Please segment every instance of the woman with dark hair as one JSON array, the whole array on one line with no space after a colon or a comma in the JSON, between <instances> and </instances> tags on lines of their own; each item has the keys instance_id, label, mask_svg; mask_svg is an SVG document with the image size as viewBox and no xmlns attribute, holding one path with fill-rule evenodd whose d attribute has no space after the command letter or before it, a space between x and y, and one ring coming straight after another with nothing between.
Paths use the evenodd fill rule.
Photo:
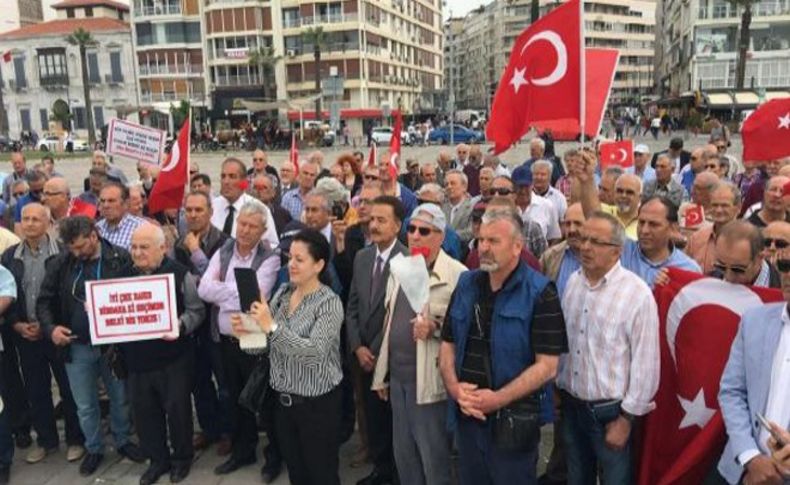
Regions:
<instances>
[{"instance_id":1,"label":"woman with dark hair","mask_svg":"<svg viewBox=\"0 0 790 485\"><path fill-rule=\"evenodd\" d=\"M290 481L295 485L339 485L338 464L339 437L341 410L341 393L338 387L342 378L340 347L340 334L343 317L342 302L329 286L328 267L331 250L326 239L320 232L305 228L292 238L288 268L290 280L277 291L269 305L264 301L254 303L250 312L268 338L270 365L270 392L276 393L277 407L275 412L276 434L289 474ZM232 316L234 333L244 334L241 315Z\"/></svg>"}]
</instances>

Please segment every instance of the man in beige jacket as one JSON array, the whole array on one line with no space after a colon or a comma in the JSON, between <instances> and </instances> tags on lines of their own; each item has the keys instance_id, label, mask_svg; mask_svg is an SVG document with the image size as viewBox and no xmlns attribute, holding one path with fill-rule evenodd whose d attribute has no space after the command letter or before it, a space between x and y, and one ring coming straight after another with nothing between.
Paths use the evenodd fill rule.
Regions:
<instances>
[{"instance_id":1,"label":"man in beige jacket","mask_svg":"<svg viewBox=\"0 0 790 485\"><path fill-rule=\"evenodd\" d=\"M417 485L450 485L450 459L449 436L446 430L446 392L438 364L441 328L446 310L460 274L466 270L465 266L448 256L441 248L447 223L445 214L436 204L425 203L413 210L408 228L408 244L411 251L423 251L429 272L429 300L425 310L417 314L412 308L395 276L391 273L388 283L385 301L388 316L385 322L385 335L374 373L372 389L378 391L380 398L391 400L393 420L393 449L400 482Z\"/></svg>"}]
</instances>

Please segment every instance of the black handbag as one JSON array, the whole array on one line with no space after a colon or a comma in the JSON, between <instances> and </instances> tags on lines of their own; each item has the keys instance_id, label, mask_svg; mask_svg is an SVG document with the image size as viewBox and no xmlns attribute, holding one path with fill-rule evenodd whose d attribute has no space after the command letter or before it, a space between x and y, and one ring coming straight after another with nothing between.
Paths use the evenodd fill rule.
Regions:
<instances>
[{"instance_id":1,"label":"black handbag","mask_svg":"<svg viewBox=\"0 0 790 485\"><path fill-rule=\"evenodd\" d=\"M238 404L255 414L261 413L269 388L269 372L270 366L268 356L264 356L259 359L244 387L239 396Z\"/></svg>"},{"instance_id":2,"label":"black handbag","mask_svg":"<svg viewBox=\"0 0 790 485\"><path fill-rule=\"evenodd\" d=\"M533 395L528 397L501 409L496 412L493 424L493 436L495 446L503 451L526 452L532 452L537 448L541 435L541 420L539 398L536 404Z\"/></svg>"}]
</instances>

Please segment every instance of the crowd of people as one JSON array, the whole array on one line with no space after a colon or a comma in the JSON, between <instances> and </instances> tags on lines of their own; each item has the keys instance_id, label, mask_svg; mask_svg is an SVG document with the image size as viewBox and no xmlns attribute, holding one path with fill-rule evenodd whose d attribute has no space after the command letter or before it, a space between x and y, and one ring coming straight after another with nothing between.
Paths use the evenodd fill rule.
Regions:
<instances>
[{"instance_id":1,"label":"crowd of people","mask_svg":"<svg viewBox=\"0 0 790 485\"><path fill-rule=\"evenodd\" d=\"M211 447L226 460L213 471L222 476L257 462L260 431L266 432L261 479L270 484L286 469L292 484L340 484L339 449L357 430L361 439L350 466L374 465L358 485L569 483L631 484L636 472L634 436L653 405L660 378L658 312L652 289L668 281L668 267L700 272L736 284L781 288L790 303L790 159L740 163L720 138L689 152L674 138L667 150L652 154L647 146L636 145L633 168L602 167L595 148L569 149L560 157L546 151L545 140L530 140L530 159L512 168L478 146L459 145L431 160L395 160L385 153L372 164L362 152L343 153L330 163L320 151L276 169L260 149L248 160L230 157L222 161L220 180L213 180L193 161L182 207L149 215L147 203L157 171L140 162L135 182L96 151L81 194L73 194L51 158L29 168L23 153L12 154L13 173L3 183L0 274L2 349L0 436L0 483L8 483L15 447L26 450L25 461L36 464L59 449L58 418L65 421L66 460L79 463L81 476L96 474L106 455L102 419L108 420L115 452L135 462L149 462L139 482L151 485L167 474L173 484L187 479L196 451ZM719 399L729 439L706 483L782 484L790 480L790 450L755 424L755 413L765 414L778 436L790 444L790 318L784 304L767 304L745 316L723 378ZM91 342L85 282L155 274L175 276L179 334L174 337L99 346ZM412 255L423 259L428 273L427 304L417 310L390 262ZM256 276L261 298L242 314L235 269L250 268ZM554 422L553 450L545 475L536 476L542 425ZM268 338L265 349L248 349L240 344L253 321ZM53 402L53 376L61 402Z\"/></svg>"}]
</instances>

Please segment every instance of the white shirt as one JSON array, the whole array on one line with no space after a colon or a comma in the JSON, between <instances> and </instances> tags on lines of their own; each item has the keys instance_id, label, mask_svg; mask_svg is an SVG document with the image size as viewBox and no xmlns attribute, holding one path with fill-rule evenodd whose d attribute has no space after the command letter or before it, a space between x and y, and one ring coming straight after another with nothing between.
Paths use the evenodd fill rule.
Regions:
<instances>
[{"instance_id":1,"label":"white shirt","mask_svg":"<svg viewBox=\"0 0 790 485\"><path fill-rule=\"evenodd\" d=\"M773 360L771 378L768 398L765 413L767 419L776 423L784 429L788 429L790 425L790 400L787 395L790 388L790 317L786 306L783 313L781 336ZM764 452L768 452L766 443L770 435L765 429L761 428L758 444Z\"/></svg>"},{"instance_id":2,"label":"white shirt","mask_svg":"<svg viewBox=\"0 0 790 485\"><path fill-rule=\"evenodd\" d=\"M559 221L553 204L546 198L533 193L531 196L531 201L529 205L526 209L519 208L521 215L523 221L531 220L539 225L546 236L546 240L559 239L562 237L559 225Z\"/></svg>"},{"instance_id":3,"label":"white shirt","mask_svg":"<svg viewBox=\"0 0 790 485\"><path fill-rule=\"evenodd\" d=\"M376 246L376 253L377 257L374 261L374 268L372 268L372 272L375 271L375 265L378 258L382 258L382 264L386 264L395 245L397 241L397 237L391 244L388 248L382 251Z\"/></svg>"},{"instance_id":4,"label":"white shirt","mask_svg":"<svg viewBox=\"0 0 790 485\"><path fill-rule=\"evenodd\" d=\"M547 192L541 196L551 202L554 208L557 220L558 221L563 221L565 213L567 209L567 201L563 193L550 185ZM533 197L538 194L533 191Z\"/></svg>"},{"instance_id":5,"label":"white shirt","mask_svg":"<svg viewBox=\"0 0 790 485\"><path fill-rule=\"evenodd\" d=\"M330 244L331 244L331 232L332 227L331 223L329 223L323 228L322 228L320 232L321 232Z\"/></svg>"},{"instance_id":6,"label":"white shirt","mask_svg":"<svg viewBox=\"0 0 790 485\"><path fill-rule=\"evenodd\" d=\"M211 218L211 223L221 231L223 229L228 212L229 202L224 196L218 196L212 202L213 214ZM266 221L267 219L266 229L261 239L268 242L271 248L276 248L279 242L273 218L269 209L264 205L266 212ZM232 204L234 208L232 232L231 237L235 238L237 226L236 222L241 208L245 203L251 200L257 200L245 193Z\"/></svg>"}]
</instances>

